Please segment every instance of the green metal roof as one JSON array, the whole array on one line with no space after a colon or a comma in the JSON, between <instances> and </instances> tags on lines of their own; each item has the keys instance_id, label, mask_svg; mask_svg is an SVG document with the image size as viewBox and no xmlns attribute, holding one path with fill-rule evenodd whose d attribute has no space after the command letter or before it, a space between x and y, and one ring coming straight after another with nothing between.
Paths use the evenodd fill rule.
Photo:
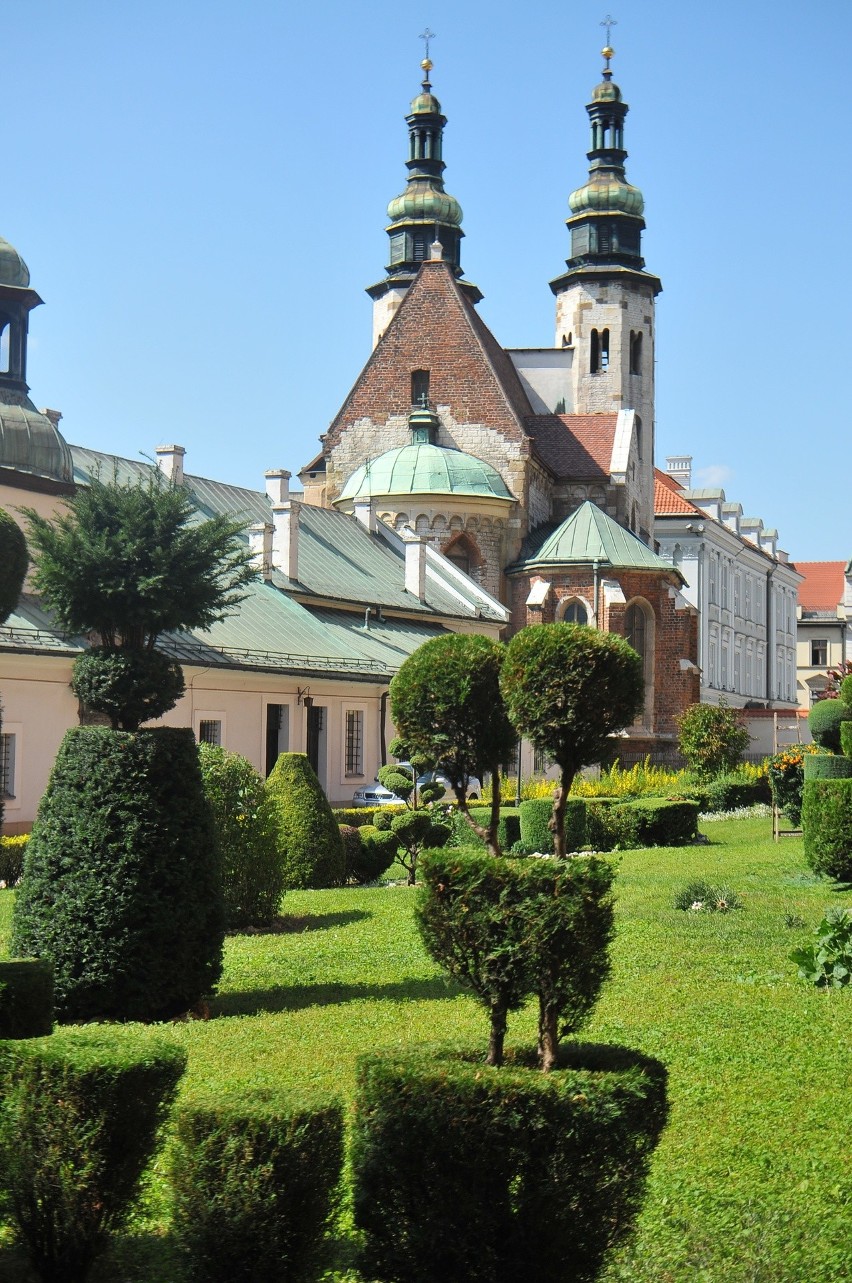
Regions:
<instances>
[{"instance_id":1,"label":"green metal roof","mask_svg":"<svg viewBox=\"0 0 852 1283\"><path fill-rule=\"evenodd\" d=\"M30 284L30 274L26 264L16 249L4 239L0 237L0 285L27 288Z\"/></svg>"},{"instance_id":2,"label":"green metal roof","mask_svg":"<svg viewBox=\"0 0 852 1283\"><path fill-rule=\"evenodd\" d=\"M509 500L513 497L498 471L487 463L459 450L425 443L412 443L388 451L363 465L352 474L342 489L338 502L364 497L448 494L495 497Z\"/></svg>"},{"instance_id":3,"label":"green metal roof","mask_svg":"<svg viewBox=\"0 0 852 1283\"><path fill-rule=\"evenodd\" d=\"M587 500L536 547L531 538L521 559L511 567L509 571L520 571L564 565L595 563L620 569L651 570L679 574L671 565L660 558L635 535L610 518L599 506Z\"/></svg>"}]
</instances>

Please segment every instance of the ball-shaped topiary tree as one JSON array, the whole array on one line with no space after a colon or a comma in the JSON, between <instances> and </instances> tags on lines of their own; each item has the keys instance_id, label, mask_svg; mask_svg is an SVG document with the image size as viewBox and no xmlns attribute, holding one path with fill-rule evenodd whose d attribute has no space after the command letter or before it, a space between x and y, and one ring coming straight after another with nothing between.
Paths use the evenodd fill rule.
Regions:
<instances>
[{"instance_id":1,"label":"ball-shaped topiary tree","mask_svg":"<svg viewBox=\"0 0 852 1283\"><path fill-rule=\"evenodd\" d=\"M317 889L344 885L345 877L345 860L342 840L338 825L321 785L305 753L281 753L266 783L267 794L272 804L278 849L284 872L284 881L286 889Z\"/></svg>"},{"instance_id":2,"label":"ball-shaped topiary tree","mask_svg":"<svg viewBox=\"0 0 852 1283\"><path fill-rule=\"evenodd\" d=\"M841 698L819 700L813 705L808 716L808 723L811 734L816 743L834 753L841 753L840 727L844 722L852 720L852 708Z\"/></svg>"},{"instance_id":3,"label":"ball-shaped topiary tree","mask_svg":"<svg viewBox=\"0 0 852 1283\"><path fill-rule=\"evenodd\" d=\"M566 856L564 821L566 801L575 775L584 766L600 761L609 749L608 736L628 725L643 708L644 682L641 658L623 638L583 625L556 623L529 626L516 634L509 643L499 682L509 715L517 731L560 766L560 783L553 806L554 845L557 856Z\"/></svg>"}]
</instances>

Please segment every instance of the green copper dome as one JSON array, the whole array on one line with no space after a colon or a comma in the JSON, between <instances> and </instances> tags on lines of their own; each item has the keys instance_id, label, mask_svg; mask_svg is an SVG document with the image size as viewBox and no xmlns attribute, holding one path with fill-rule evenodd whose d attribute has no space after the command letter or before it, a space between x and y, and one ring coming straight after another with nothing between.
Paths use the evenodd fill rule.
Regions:
<instances>
[{"instance_id":1,"label":"green copper dome","mask_svg":"<svg viewBox=\"0 0 852 1283\"><path fill-rule=\"evenodd\" d=\"M30 274L26 264L16 249L4 239L0 237L0 285L28 288L30 283Z\"/></svg>"},{"instance_id":2,"label":"green copper dome","mask_svg":"<svg viewBox=\"0 0 852 1283\"><path fill-rule=\"evenodd\" d=\"M618 212L641 216L644 210L644 199L640 190L617 176L615 172L611 170L593 173L586 184L572 193L569 198L569 206L573 214L588 212Z\"/></svg>"},{"instance_id":3,"label":"green copper dome","mask_svg":"<svg viewBox=\"0 0 852 1283\"><path fill-rule=\"evenodd\" d=\"M419 94L412 100L410 108L410 115L421 115L428 114L441 115L442 111L440 102L434 95L429 92L424 92Z\"/></svg>"},{"instance_id":4,"label":"green copper dome","mask_svg":"<svg viewBox=\"0 0 852 1283\"><path fill-rule=\"evenodd\" d=\"M460 204L454 197L443 191L423 184L421 179L408 185L403 193L390 202L387 209L388 216L393 223L412 220L447 223L456 226L461 226L463 214Z\"/></svg>"},{"instance_id":5,"label":"green copper dome","mask_svg":"<svg viewBox=\"0 0 852 1283\"><path fill-rule=\"evenodd\" d=\"M27 400L24 404L7 403L0 399L0 468L28 474L52 481L67 484L73 481L73 466L70 448L56 426Z\"/></svg>"},{"instance_id":6,"label":"green copper dome","mask_svg":"<svg viewBox=\"0 0 852 1283\"><path fill-rule=\"evenodd\" d=\"M602 102L621 101L622 96L619 86L610 80L604 79L601 83L596 86L592 94L592 102Z\"/></svg>"},{"instance_id":7,"label":"green copper dome","mask_svg":"<svg viewBox=\"0 0 852 1283\"><path fill-rule=\"evenodd\" d=\"M460 450L422 443L415 443L390 450L356 470L343 487L338 502L367 497L442 494L493 497L510 500L512 496L499 473L490 465Z\"/></svg>"}]
</instances>

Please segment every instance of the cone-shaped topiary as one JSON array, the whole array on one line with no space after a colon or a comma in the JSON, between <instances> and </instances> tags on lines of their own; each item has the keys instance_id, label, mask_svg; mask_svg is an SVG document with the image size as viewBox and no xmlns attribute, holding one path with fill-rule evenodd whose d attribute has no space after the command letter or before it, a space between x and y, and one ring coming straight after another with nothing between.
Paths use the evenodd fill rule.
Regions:
<instances>
[{"instance_id":1,"label":"cone-shaped topiary","mask_svg":"<svg viewBox=\"0 0 852 1283\"><path fill-rule=\"evenodd\" d=\"M148 1020L169 1018L187 1010L212 990L220 974L224 924L221 881L212 814L204 796L194 738L189 728L158 728L132 733L101 727L75 727L64 737L29 841L13 919L12 953L49 959L54 964L56 1013L60 1020Z\"/></svg>"},{"instance_id":2,"label":"cone-shaped topiary","mask_svg":"<svg viewBox=\"0 0 852 1283\"><path fill-rule=\"evenodd\" d=\"M306 755L292 752L281 754L266 783L268 795L273 802L280 855L283 864L285 887L289 889L317 889L343 885L345 878L344 850L339 828L327 799Z\"/></svg>"}]
</instances>

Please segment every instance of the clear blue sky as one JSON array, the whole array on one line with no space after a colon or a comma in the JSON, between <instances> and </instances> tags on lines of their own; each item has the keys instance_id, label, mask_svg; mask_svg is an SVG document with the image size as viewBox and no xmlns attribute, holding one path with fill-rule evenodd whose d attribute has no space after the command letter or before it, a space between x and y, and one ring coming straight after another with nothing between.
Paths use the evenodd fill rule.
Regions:
<instances>
[{"instance_id":1,"label":"clear blue sky","mask_svg":"<svg viewBox=\"0 0 852 1283\"><path fill-rule=\"evenodd\" d=\"M606 5L585 1L429 0L428 4L196 0L6 0L3 9L3 157L0 233L19 249L46 304L32 316L29 377L36 404L61 409L67 440L135 458L163 441L184 444L189 471L260 487L266 467L297 469L308 460L370 352L371 314L364 287L381 278L386 260L385 205L404 187L407 103L418 88L422 28L435 30L433 85L446 113L446 184L464 208L463 266L485 295L479 312L507 347L551 344L554 302L547 282L565 268L567 196L586 177L587 99L600 74ZM852 364L850 116L852 5L834 0L810 11L794 0L721 0L696 7L671 0L613 0L614 72L627 101L628 176L646 195L646 265L664 281L658 305L657 454L692 453L699 478L780 530L781 546L800 561L852 557L848 372Z\"/></svg>"}]
</instances>

